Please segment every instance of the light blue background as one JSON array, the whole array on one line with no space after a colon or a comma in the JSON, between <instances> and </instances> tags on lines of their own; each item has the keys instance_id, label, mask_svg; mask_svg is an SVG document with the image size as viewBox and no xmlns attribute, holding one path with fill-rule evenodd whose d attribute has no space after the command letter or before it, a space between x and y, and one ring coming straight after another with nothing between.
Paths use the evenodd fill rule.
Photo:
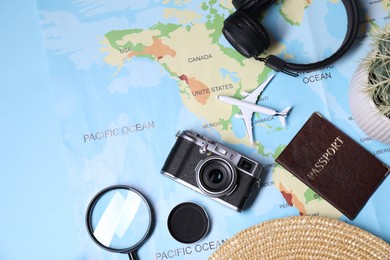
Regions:
<instances>
[{"instance_id":1,"label":"light blue background","mask_svg":"<svg viewBox=\"0 0 390 260\"><path fill-rule=\"evenodd\" d=\"M49 74L35 1L29 0L14 0L10 1L0 0L0 60L1 64L0 71L0 162L0 259L4 260L25 259L81 259L82 254L77 237L76 227L73 222L68 220L74 219L70 192L66 170L66 165L63 158L61 141L52 90L49 80Z\"/></svg>"},{"instance_id":2,"label":"light blue background","mask_svg":"<svg viewBox=\"0 0 390 260\"><path fill-rule=\"evenodd\" d=\"M75 212L66 165L63 155L60 129L51 86L49 80L50 76L35 1L31 0L26 1L18 0L8 1L0 0L0 31L1 35L0 48L0 124L1 128L0 141L1 152L0 179L0 259L83 259L84 251L80 244L78 225L74 224ZM369 215L374 205L381 205L374 211L384 216L390 214L386 194L389 189L390 183L388 179L382 184L353 223L378 235L383 229L388 231L388 223L370 223L365 220L376 218ZM381 234L385 240L389 241L389 234ZM102 250L95 246L95 250Z\"/></svg>"}]
</instances>

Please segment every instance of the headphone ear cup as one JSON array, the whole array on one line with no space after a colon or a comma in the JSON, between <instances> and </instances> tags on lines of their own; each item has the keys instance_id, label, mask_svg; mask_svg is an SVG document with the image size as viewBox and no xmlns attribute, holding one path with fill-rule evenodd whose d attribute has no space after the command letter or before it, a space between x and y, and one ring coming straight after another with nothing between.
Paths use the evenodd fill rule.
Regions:
<instances>
[{"instance_id":1,"label":"headphone ear cup","mask_svg":"<svg viewBox=\"0 0 390 260\"><path fill-rule=\"evenodd\" d=\"M244 11L250 13L259 13L259 12L264 10L271 5L277 1L275 0L233 0L232 3L236 10Z\"/></svg>"},{"instance_id":2,"label":"headphone ear cup","mask_svg":"<svg viewBox=\"0 0 390 260\"><path fill-rule=\"evenodd\" d=\"M270 38L265 28L253 18L243 12L237 11L228 17L224 22L224 26L222 30L225 37L228 41L239 53L248 58L258 56L265 50L270 46Z\"/></svg>"}]
</instances>

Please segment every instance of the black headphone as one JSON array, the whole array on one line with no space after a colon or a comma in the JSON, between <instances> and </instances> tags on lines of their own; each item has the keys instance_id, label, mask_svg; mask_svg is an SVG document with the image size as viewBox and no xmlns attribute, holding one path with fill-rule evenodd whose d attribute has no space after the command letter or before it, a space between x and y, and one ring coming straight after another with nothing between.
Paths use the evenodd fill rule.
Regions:
<instances>
[{"instance_id":1,"label":"black headphone","mask_svg":"<svg viewBox=\"0 0 390 260\"><path fill-rule=\"evenodd\" d=\"M237 11L230 15L224 22L224 26L222 30L225 37L228 41L239 53L248 58L252 57L259 61L264 62L266 66L276 71L281 71L292 76L298 76L295 72L306 72L325 67L334 62L344 54L352 45L357 35L359 24L359 14L356 0L341 0L346 10L348 25L344 41L336 52L326 59L314 63L306 64L299 64L287 62L273 55L270 55L264 58L258 56L270 46L271 40L265 28L254 17L266 8L273 4L277 0L233 0L232 2Z\"/></svg>"}]
</instances>

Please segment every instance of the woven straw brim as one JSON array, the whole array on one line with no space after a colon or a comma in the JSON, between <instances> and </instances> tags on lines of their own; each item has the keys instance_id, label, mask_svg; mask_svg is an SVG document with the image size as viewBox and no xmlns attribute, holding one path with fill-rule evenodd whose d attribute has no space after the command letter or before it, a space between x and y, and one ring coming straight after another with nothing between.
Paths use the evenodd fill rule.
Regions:
<instances>
[{"instance_id":1,"label":"woven straw brim","mask_svg":"<svg viewBox=\"0 0 390 260\"><path fill-rule=\"evenodd\" d=\"M210 256L209 260L234 259L390 259L390 245L381 239L357 227L348 224L339 220L321 217L304 216L277 219L265 222L254 226L240 232L229 239Z\"/></svg>"}]
</instances>

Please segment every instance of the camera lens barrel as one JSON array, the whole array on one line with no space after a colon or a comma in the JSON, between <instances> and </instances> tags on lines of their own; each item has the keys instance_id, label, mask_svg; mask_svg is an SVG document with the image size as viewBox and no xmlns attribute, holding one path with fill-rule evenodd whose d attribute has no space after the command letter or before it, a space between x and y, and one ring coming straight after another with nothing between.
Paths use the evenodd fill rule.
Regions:
<instances>
[{"instance_id":1,"label":"camera lens barrel","mask_svg":"<svg viewBox=\"0 0 390 260\"><path fill-rule=\"evenodd\" d=\"M230 194L236 186L237 178L237 173L234 165L230 162L223 158L215 156L211 156L199 162L195 170L196 178L197 183L200 190L204 193L211 197L219 197Z\"/></svg>"}]
</instances>

